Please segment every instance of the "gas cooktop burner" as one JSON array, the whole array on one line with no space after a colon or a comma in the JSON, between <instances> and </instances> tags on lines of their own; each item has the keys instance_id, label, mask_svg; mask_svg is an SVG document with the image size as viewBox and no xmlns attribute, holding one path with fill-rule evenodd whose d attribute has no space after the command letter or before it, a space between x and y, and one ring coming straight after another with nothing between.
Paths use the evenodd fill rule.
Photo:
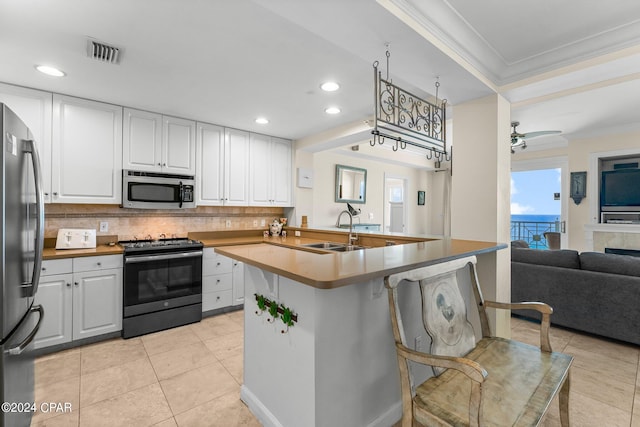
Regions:
<instances>
[{"instance_id":1,"label":"gas cooktop burner","mask_svg":"<svg viewBox=\"0 0 640 427\"><path fill-rule=\"evenodd\" d=\"M147 249L164 248L177 247L181 248L196 247L202 247L202 243L186 238L168 238L170 239L148 240L138 240L120 241L119 244L127 250L136 249Z\"/></svg>"}]
</instances>

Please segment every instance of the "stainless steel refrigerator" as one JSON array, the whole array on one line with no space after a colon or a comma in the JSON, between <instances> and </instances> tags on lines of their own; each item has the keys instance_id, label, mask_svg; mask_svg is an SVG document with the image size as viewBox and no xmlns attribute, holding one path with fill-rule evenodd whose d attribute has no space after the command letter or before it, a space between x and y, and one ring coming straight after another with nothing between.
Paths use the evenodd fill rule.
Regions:
<instances>
[{"instance_id":1,"label":"stainless steel refrigerator","mask_svg":"<svg viewBox=\"0 0 640 427\"><path fill-rule=\"evenodd\" d=\"M33 304L38 285L42 259L44 228L44 211L40 163L33 137L28 128L10 108L0 102L2 141L2 152L0 156L0 207L2 212L1 247L1 270L2 282L0 308L1 352L0 364L1 394L0 427L29 427L34 409L39 410L34 399L34 360L31 343L42 321L44 314L42 307Z\"/></svg>"}]
</instances>

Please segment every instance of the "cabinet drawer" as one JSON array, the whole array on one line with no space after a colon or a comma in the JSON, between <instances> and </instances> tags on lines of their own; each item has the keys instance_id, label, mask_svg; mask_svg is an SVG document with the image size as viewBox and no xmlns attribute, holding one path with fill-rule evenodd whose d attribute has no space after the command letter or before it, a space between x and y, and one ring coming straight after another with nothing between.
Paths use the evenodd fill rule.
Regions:
<instances>
[{"instance_id":1,"label":"cabinet drawer","mask_svg":"<svg viewBox=\"0 0 640 427\"><path fill-rule=\"evenodd\" d=\"M222 274L231 273L232 269L232 259L221 255L216 254L212 257L203 258L203 276Z\"/></svg>"},{"instance_id":2,"label":"cabinet drawer","mask_svg":"<svg viewBox=\"0 0 640 427\"><path fill-rule=\"evenodd\" d=\"M44 260L42 263L41 272L41 276L46 276L60 274L71 273L73 265L71 257L67 259L49 260Z\"/></svg>"},{"instance_id":3,"label":"cabinet drawer","mask_svg":"<svg viewBox=\"0 0 640 427\"><path fill-rule=\"evenodd\" d=\"M221 291L208 293L203 293L202 298L202 304L203 312L215 309L231 306L232 302L232 290L225 290Z\"/></svg>"},{"instance_id":4,"label":"cabinet drawer","mask_svg":"<svg viewBox=\"0 0 640 427\"><path fill-rule=\"evenodd\" d=\"M228 273L224 274L207 276L203 276L202 281L202 291L203 293L219 291L224 290L228 290L232 289L232 273Z\"/></svg>"},{"instance_id":5,"label":"cabinet drawer","mask_svg":"<svg viewBox=\"0 0 640 427\"><path fill-rule=\"evenodd\" d=\"M122 268L123 264L123 257L120 255L104 255L102 256L82 257L73 259L73 272L80 272L89 271L118 268Z\"/></svg>"}]
</instances>

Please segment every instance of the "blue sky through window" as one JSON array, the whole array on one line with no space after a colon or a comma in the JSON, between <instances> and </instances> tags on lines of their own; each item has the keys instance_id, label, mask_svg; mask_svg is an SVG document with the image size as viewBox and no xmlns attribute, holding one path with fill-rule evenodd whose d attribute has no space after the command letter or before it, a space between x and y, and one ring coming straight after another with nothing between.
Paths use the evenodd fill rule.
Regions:
<instances>
[{"instance_id":1,"label":"blue sky through window","mask_svg":"<svg viewBox=\"0 0 640 427\"><path fill-rule=\"evenodd\" d=\"M561 212L561 204L560 200L554 200L554 193L560 193L561 189L561 169L551 169L517 172L511 172L511 215L555 215L559 216Z\"/></svg>"}]
</instances>

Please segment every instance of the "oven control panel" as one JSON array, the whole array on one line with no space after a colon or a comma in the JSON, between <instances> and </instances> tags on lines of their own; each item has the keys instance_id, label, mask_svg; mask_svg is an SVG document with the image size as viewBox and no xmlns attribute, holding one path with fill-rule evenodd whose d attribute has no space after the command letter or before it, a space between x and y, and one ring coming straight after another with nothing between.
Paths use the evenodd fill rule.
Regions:
<instances>
[{"instance_id":1,"label":"oven control panel","mask_svg":"<svg viewBox=\"0 0 640 427\"><path fill-rule=\"evenodd\" d=\"M77 249L96 248L96 229L59 229L56 241L56 249Z\"/></svg>"}]
</instances>

